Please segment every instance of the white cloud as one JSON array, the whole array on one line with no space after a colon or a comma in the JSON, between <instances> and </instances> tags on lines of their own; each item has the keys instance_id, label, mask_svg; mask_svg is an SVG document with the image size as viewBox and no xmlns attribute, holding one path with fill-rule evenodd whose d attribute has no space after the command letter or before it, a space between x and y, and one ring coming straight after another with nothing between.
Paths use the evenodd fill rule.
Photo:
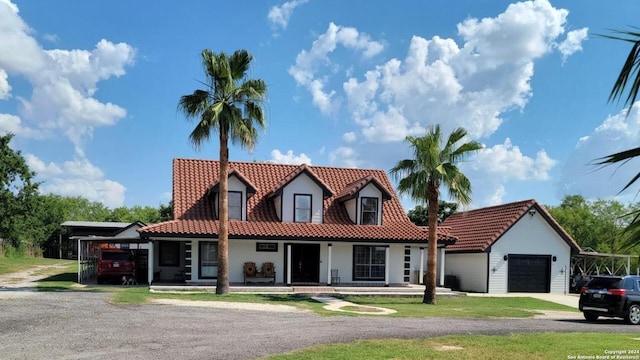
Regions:
<instances>
[{"instance_id":1,"label":"white cloud","mask_svg":"<svg viewBox=\"0 0 640 360\"><path fill-rule=\"evenodd\" d=\"M274 149L271 153L271 161L275 163L282 164L296 164L294 165L302 164L306 164L311 165L311 159L304 152L298 155L294 155L293 150L289 150L284 154L278 149Z\"/></svg>"},{"instance_id":2,"label":"white cloud","mask_svg":"<svg viewBox=\"0 0 640 360\"><path fill-rule=\"evenodd\" d=\"M564 61L569 56L578 51L582 51L582 42L587 39L588 35L588 28L583 28L578 30L574 30L567 33L566 39L562 42L558 44L558 49L562 55Z\"/></svg>"},{"instance_id":3,"label":"white cloud","mask_svg":"<svg viewBox=\"0 0 640 360\"><path fill-rule=\"evenodd\" d=\"M628 117L626 108L617 114L608 116L590 135L580 138L575 147L561 171L561 178L558 184L558 197L570 194L581 194L587 198L609 198L616 195L637 173L640 168L640 159L634 159L622 165L617 164L605 167L598 166L594 164L598 159L617 152L637 147L640 140L640 103L636 103ZM627 196L633 197L639 189L637 185L626 192Z\"/></svg>"},{"instance_id":4,"label":"white cloud","mask_svg":"<svg viewBox=\"0 0 640 360\"><path fill-rule=\"evenodd\" d=\"M29 138L37 138L35 139L43 138L47 136L46 131L43 131L27 127L22 125L21 119L17 116L9 114L0 114L0 135L11 133L18 136Z\"/></svg>"},{"instance_id":5,"label":"white cloud","mask_svg":"<svg viewBox=\"0 0 640 360\"><path fill-rule=\"evenodd\" d=\"M329 160L332 165L351 168L355 168L359 166L360 162L358 159L358 156L353 148L344 146L342 146L329 153Z\"/></svg>"},{"instance_id":6,"label":"white cloud","mask_svg":"<svg viewBox=\"0 0 640 360\"><path fill-rule=\"evenodd\" d=\"M308 2L308 0L294 0L292 1L286 2L279 6L273 6L269 11L267 17L274 27L275 26L279 27L282 29L286 29L290 18L293 13L294 9L299 6Z\"/></svg>"},{"instance_id":7,"label":"white cloud","mask_svg":"<svg viewBox=\"0 0 640 360\"><path fill-rule=\"evenodd\" d=\"M0 100L7 99L10 97L11 87L8 82L8 74L2 69L0 69Z\"/></svg>"},{"instance_id":8,"label":"white cloud","mask_svg":"<svg viewBox=\"0 0 640 360\"><path fill-rule=\"evenodd\" d=\"M326 91L328 76L315 76L322 66L332 69L332 63L328 55L334 51L338 45L350 49L360 52L364 58L370 58L380 53L384 47L380 42L374 41L366 34L358 32L355 28L345 27L330 23L326 32L318 37L313 43L310 50L303 50L297 55L295 64L289 68L289 73L295 80L297 84L305 87L312 94L312 102L316 106L325 114L329 114L335 111L337 106L333 100L336 93L334 90ZM331 71L335 72L335 68Z\"/></svg>"},{"instance_id":9,"label":"white cloud","mask_svg":"<svg viewBox=\"0 0 640 360\"><path fill-rule=\"evenodd\" d=\"M357 135L354 133L356 132L348 132L343 134L342 139L347 143L351 143L357 140Z\"/></svg>"},{"instance_id":10,"label":"white cloud","mask_svg":"<svg viewBox=\"0 0 640 360\"><path fill-rule=\"evenodd\" d=\"M38 176L46 176L59 175L63 173L63 170L56 164L52 162L46 164L39 158L32 154L25 154L24 157L26 162L28 166L31 170L36 172Z\"/></svg>"},{"instance_id":11,"label":"white cloud","mask_svg":"<svg viewBox=\"0 0 640 360\"><path fill-rule=\"evenodd\" d=\"M8 96L9 82L12 76L20 76L26 78L32 86L31 98L17 97L20 102L20 119L23 123L21 127L44 130L49 134L59 133L65 135L72 141L79 156L83 156L83 142L92 136L95 127L112 125L126 116L126 110L112 103L102 103L94 97L99 81L124 75L126 67L134 64L135 49L125 43L113 43L107 40L100 40L93 50L68 50L60 49L44 50L31 35L33 31L29 27L18 14L17 6L4 0L0 5L0 16L3 20L0 24L0 97Z\"/></svg>"},{"instance_id":12,"label":"white cloud","mask_svg":"<svg viewBox=\"0 0 640 360\"><path fill-rule=\"evenodd\" d=\"M55 34L48 34L48 33L43 35L43 39L47 41L52 43L56 43L59 41L59 37Z\"/></svg>"},{"instance_id":13,"label":"white cloud","mask_svg":"<svg viewBox=\"0 0 640 360\"><path fill-rule=\"evenodd\" d=\"M558 162L548 156L544 150L539 150L534 159L523 154L518 146L514 146L508 137L503 144L496 145L490 148L485 148L481 149L469 164L472 170L485 174L493 179L512 180L534 180L543 181L549 179L549 172Z\"/></svg>"},{"instance_id":14,"label":"white cloud","mask_svg":"<svg viewBox=\"0 0 640 360\"><path fill-rule=\"evenodd\" d=\"M46 193L52 193L64 196L80 196L92 201L102 202L105 206L112 208L123 206L125 197L126 188L121 184L115 181L105 178L103 171L94 165L85 158L80 158L69 161L65 161L62 165L51 162L46 163L36 156L32 154L26 154L25 159L32 170L36 171L38 181L44 180L40 188L41 192Z\"/></svg>"}]
</instances>

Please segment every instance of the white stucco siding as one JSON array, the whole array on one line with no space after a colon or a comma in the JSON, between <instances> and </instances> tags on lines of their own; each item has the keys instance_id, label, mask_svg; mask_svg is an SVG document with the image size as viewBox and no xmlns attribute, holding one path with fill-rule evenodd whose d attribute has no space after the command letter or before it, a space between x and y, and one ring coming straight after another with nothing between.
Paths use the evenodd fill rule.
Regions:
<instances>
[{"instance_id":1,"label":"white stucco siding","mask_svg":"<svg viewBox=\"0 0 640 360\"><path fill-rule=\"evenodd\" d=\"M382 194L380 190L374 185L370 183L366 186L360 190L359 195L357 209L357 213L360 214L358 218L358 223L360 223L361 214L360 213L362 208L361 204L363 196L364 197L378 198L377 204L378 202L377 216L378 214L377 220L377 224L381 224L382 218Z\"/></svg>"},{"instance_id":2,"label":"white stucco siding","mask_svg":"<svg viewBox=\"0 0 640 360\"><path fill-rule=\"evenodd\" d=\"M138 225L134 225L127 229L116 235L115 238L139 238L139 233L136 231L141 227Z\"/></svg>"},{"instance_id":3,"label":"white stucco siding","mask_svg":"<svg viewBox=\"0 0 640 360\"><path fill-rule=\"evenodd\" d=\"M350 199L344 202L345 210L346 208L349 217L354 224L357 224L358 221L357 216L356 206L357 204L357 199L353 198L355 199Z\"/></svg>"},{"instance_id":4,"label":"white stucco siding","mask_svg":"<svg viewBox=\"0 0 640 360\"><path fill-rule=\"evenodd\" d=\"M243 283L244 279L243 270L243 266L245 262L255 262L258 271L264 262L273 262L276 273L276 282L280 283L284 282L284 256L285 246L282 242L272 241L231 239L229 242L229 281L232 283ZM274 242L278 244L278 252L272 252L256 251L256 242Z\"/></svg>"},{"instance_id":5,"label":"white stucco siding","mask_svg":"<svg viewBox=\"0 0 640 360\"><path fill-rule=\"evenodd\" d=\"M459 254L453 253L447 253L445 263L445 275L451 275L456 276L459 282L461 290L465 291L487 293L487 262L488 257L486 253Z\"/></svg>"},{"instance_id":6,"label":"white stucco siding","mask_svg":"<svg viewBox=\"0 0 640 360\"><path fill-rule=\"evenodd\" d=\"M284 187L282 194L282 212L281 216L282 222L294 222L294 194L310 194L312 198L311 211L311 223L323 223L323 190L312 179L305 174L302 174L296 178Z\"/></svg>"},{"instance_id":7,"label":"white stucco siding","mask_svg":"<svg viewBox=\"0 0 640 360\"><path fill-rule=\"evenodd\" d=\"M512 254L523 255L546 255L557 258L555 262L551 261L550 288L550 293L562 293L568 290L568 274L571 252L570 247L538 212L533 215L526 214L495 242L491 248L489 264L490 272L489 293L506 293L508 289L508 260L504 261L504 256Z\"/></svg>"}]
</instances>

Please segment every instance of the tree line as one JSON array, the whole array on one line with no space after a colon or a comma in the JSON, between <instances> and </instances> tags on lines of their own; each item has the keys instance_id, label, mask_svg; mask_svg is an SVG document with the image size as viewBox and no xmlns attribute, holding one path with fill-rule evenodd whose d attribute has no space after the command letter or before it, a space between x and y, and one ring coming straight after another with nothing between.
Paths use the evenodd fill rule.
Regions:
<instances>
[{"instance_id":1,"label":"tree line","mask_svg":"<svg viewBox=\"0 0 640 360\"><path fill-rule=\"evenodd\" d=\"M13 150L9 145L13 135L9 134L0 137L0 229L1 255L10 256L41 255L43 248L63 230L60 225L66 221L96 221L131 222L140 221L147 224L170 220L172 216L172 204L160 204L157 208L149 206L118 207L111 209L99 202L82 198L39 193L39 183L34 180L36 173L30 169L20 151Z\"/></svg>"}]
</instances>

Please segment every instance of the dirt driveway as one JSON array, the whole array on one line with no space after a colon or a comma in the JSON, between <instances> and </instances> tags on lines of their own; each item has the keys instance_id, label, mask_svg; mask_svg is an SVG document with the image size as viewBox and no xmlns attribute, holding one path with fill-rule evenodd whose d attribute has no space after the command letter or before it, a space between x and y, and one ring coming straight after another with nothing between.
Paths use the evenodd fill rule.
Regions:
<instances>
[{"instance_id":1,"label":"dirt driveway","mask_svg":"<svg viewBox=\"0 0 640 360\"><path fill-rule=\"evenodd\" d=\"M2 359L110 359L122 357L130 359L248 359L285 352L318 344L352 341L358 339L387 338L421 338L455 334L507 334L517 332L628 332L635 330L619 321L604 321L593 324L580 320L518 319L495 319L399 318L381 317L319 316L311 312L296 311L290 312L257 311L250 309L215 308L200 306L179 306L163 304L133 305L114 305L109 302L110 293L82 291L68 292L41 292L7 289L0 290L0 354Z\"/></svg>"}]
</instances>

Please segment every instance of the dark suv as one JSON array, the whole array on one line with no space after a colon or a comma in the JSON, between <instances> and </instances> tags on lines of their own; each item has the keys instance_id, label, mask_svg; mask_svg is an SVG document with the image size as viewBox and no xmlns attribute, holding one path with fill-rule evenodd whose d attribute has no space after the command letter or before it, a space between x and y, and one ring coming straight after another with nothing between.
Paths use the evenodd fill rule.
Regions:
<instances>
[{"instance_id":1,"label":"dark suv","mask_svg":"<svg viewBox=\"0 0 640 360\"><path fill-rule=\"evenodd\" d=\"M616 317L623 318L630 324L636 325L640 324L640 276L596 276L582 288L579 303L579 308L587 321L596 321L600 316L607 317Z\"/></svg>"}]
</instances>

